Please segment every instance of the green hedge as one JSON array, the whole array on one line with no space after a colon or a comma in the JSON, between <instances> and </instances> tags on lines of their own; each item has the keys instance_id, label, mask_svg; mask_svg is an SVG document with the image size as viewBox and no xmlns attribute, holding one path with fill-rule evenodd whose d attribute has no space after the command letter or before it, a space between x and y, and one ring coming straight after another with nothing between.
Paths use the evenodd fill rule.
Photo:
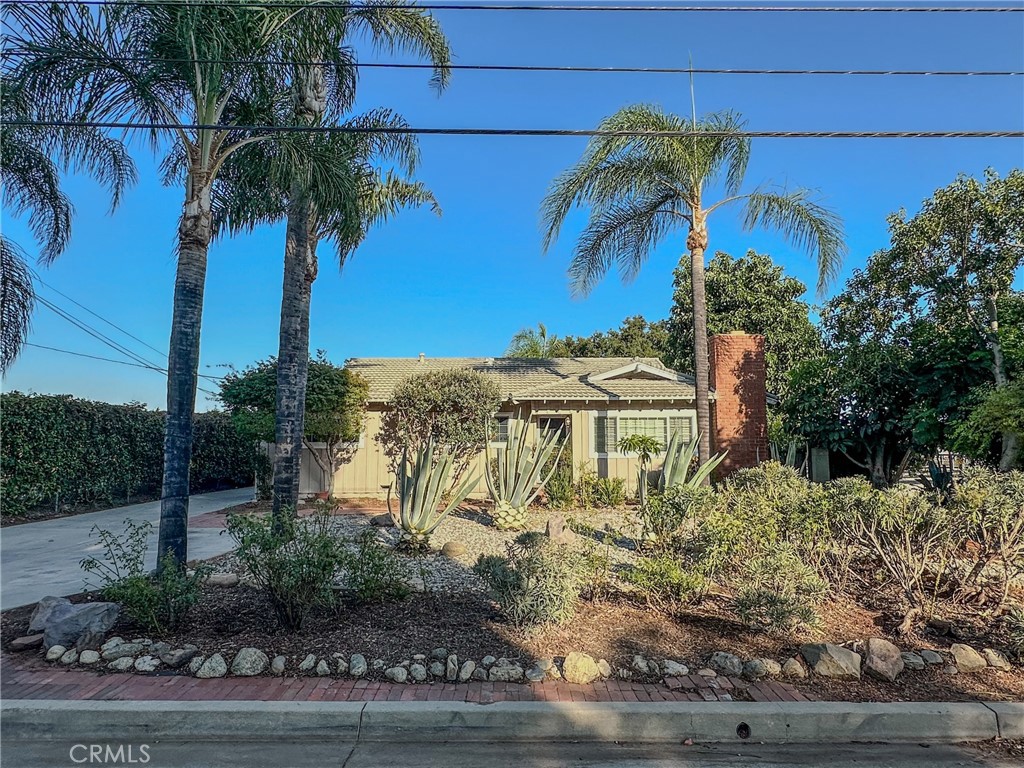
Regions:
<instances>
[{"instance_id":1,"label":"green hedge","mask_svg":"<svg viewBox=\"0 0 1024 768\"><path fill-rule=\"evenodd\" d=\"M68 395L30 395L14 392L0 395L0 487L2 491L2 512L4 516L24 514L28 510L42 506L58 507L81 504L128 504L136 497L159 493L162 476L164 413L137 404L117 405L74 398ZM255 448L251 441L241 438L227 414L216 411L196 414L191 472L192 493L248 485L253 482Z\"/></svg>"}]
</instances>

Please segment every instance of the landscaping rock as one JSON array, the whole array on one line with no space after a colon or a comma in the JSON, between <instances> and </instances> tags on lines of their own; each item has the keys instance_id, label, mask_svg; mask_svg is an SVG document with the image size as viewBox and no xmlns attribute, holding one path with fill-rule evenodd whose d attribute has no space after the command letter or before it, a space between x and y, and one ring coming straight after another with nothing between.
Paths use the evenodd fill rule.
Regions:
<instances>
[{"instance_id":1,"label":"landscaping rock","mask_svg":"<svg viewBox=\"0 0 1024 768\"><path fill-rule=\"evenodd\" d=\"M743 671L743 664L741 659L733 654L719 651L713 654L710 660L710 665L715 669L728 675L735 676L740 676Z\"/></svg>"},{"instance_id":2,"label":"landscaping rock","mask_svg":"<svg viewBox=\"0 0 1024 768\"><path fill-rule=\"evenodd\" d=\"M663 671L666 676L673 677L684 676L689 674L689 670L686 665L673 660L665 659L662 665Z\"/></svg>"},{"instance_id":3,"label":"landscaping rock","mask_svg":"<svg viewBox=\"0 0 1024 768\"><path fill-rule=\"evenodd\" d=\"M360 678L365 676L367 672L367 663L365 657L359 653L351 655L349 663L349 674L353 677Z\"/></svg>"},{"instance_id":4,"label":"landscaping rock","mask_svg":"<svg viewBox=\"0 0 1024 768\"><path fill-rule=\"evenodd\" d=\"M79 657L79 663L90 666L98 663L101 658L99 652L92 650L84 650Z\"/></svg>"},{"instance_id":5,"label":"landscaping rock","mask_svg":"<svg viewBox=\"0 0 1024 768\"><path fill-rule=\"evenodd\" d=\"M193 645L186 645L181 648L169 651L160 655L160 661L172 669L178 669L193 658L198 652L198 648Z\"/></svg>"},{"instance_id":6,"label":"landscaping rock","mask_svg":"<svg viewBox=\"0 0 1024 768\"><path fill-rule=\"evenodd\" d=\"M633 675L631 671L625 668L620 667L617 671L617 675L619 679L624 680L631 680Z\"/></svg>"},{"instance_id":7,"label":"landscaping rock","mask_svg":"<svg viewBox=\"0 0 1024 768\"><path fill-rule=\"evenodd\" d=\"M547 521L545 532L550 541L556 544L565 545L572 545L576 538L576 534L568 526L564 515L558 514L554 514Z\"/></svg>"},{"instance_id":8,"label":"landscaping rock","mask_svg":"<svg viewBox=\"0 0 1024 768\"><path fill-rule=\"evenodd\" d=\"M940 654L932 650L925 649L920 651L920 655L926 664L933 665L944 664L944 659Z\"/></svg>"},{"instance_id":9,"label":"landscaping rock","mask_svg":"<svg viewBox=\"0 0 1024 768\"><path fill-rule=\"evenodd\" d=\"M413 593L426 593L426 585L424 580L422 577L413 575L407 578L405 582L409 589Z\"/></svg>"},{"instance_id":10,"label":"landscaping rock","mask_svg":"<svg viewBox=\"0 0 1024 768\"><path fill-rule=\"evenodd\" d=\"M348 673L349 669L349 664L342 654L334 654L333 657L335 660L335 670L337 674L344 675Z\"/></svg>"},{"instance_id":11,"label":"landscaping rock","mask_svg":"<svg viewBox=\"0 0 1024 768\"><path fill-rule=\"evenodd\" d=\"M154 672L160 665L160 660L150 655L146 655L138 658L133 665L135 670L141 672Z\"/></svg>"},{"instance_id":12,"label":"landscaping rock","mask_svg":"<svg viewBox=\"0 0 1024 768\"><path fill-rule=\"evenodd\" d=\"M419 663L413 663L409 669L409 675L415 682L424 682L427 678L427 671L426 667Z\"/></svg>"},{"instance_id":13,"label":"landscaping rock","mask_svg":"<svg viewBox=\"0 0 1024 768\"><path fill-rule=\"evenodd\" d=\"M598 668L603 678L611 678L613 674L613 671L608 661L604 659L598 659L597 664Z\"/></svg>"},{"instance_id":14,"label":"landscaping rock","mask_svg":"<svg viewBox=\"0 0 1024 768\"><path fill-rule=\"evenodd\" d=\"M714 670L709 668L703 668L698 670L697 674L702 677L709 678L716 678L718 673Z\"/></svg>"},{"instance_id":15,"label":"landscaping rock","mask_svg":"<svg viewBox=\"0 0 1024 768\"><path fill-rule=\"evenodd\" d=\"M70 601L65 597L53 596L45 596L39 600L30 618L28 628L29 632L42 632L45 628L52 614L58 607L62 608L71 605Z\"/></svg>"},{"instance_id":16,"label":"landscaping rock","mask_svg":"<svg viewBox=\"0 0 1024 768\"><path fill-rule=\"evenodd\" d=\"M923 670L925 666L925 661L919 654L912 652L903 652L901 655L905 668L911 670L916 671Z\"/></svg>"},{"instance_id":17,"label":"landscaping rock","mask_svg":"<svg viewBox=\"0 0 1024 768\"><path fill-rule=\"evenodd\" d=\"M228 668L227 664L223 657L220 653L216 653L205 659L195 674L196 677L202 679L223 677L227 674Z\"/></svg>"},{"instance_id":18,"label":"landscaping rock","mask_svg":"<svg viewBox=\"0 0 1024 768\"><path fill-rule=\"evenodd\" d=\"M587 654L573 651L566 656L562 666L562 674L569 683L588 684L593 682L601 677L601 672L594 658Z\"/></svg>"},{"instance_id":19,"label":"landscaping rock","mask_svg":"<svg viewBox=\"0 0 1024 768\"><path fill-rule=\"evenodd\" d=\"M109 663L106 668L120 672L125 672L132 669L135 663L135 657L126 656L124 657L120 657Z\"/></svg>"},{"instance_id":20,"label":"landscaping rock","mask_svg":"<svg viewBox=\"0 0 1024 768\"><path fill-rule=\"evenodd\" d=\"M43 645L48 648L54 645L74 646L77 650L94 649L99 647L104 637L116 621L120 613L120 605L108 601L82 604L52 603L44 610L45 621Z\"/></svg>"},{"instance_id":21,"label":"landscaping rock","mask_svg":"<svg viewBox=\"0 0 1024 768\"><path fill-rule=\"evenodd\" d=\"M525 672L525 676L528 681L532 683L538 683L544 681L547 675L545 671L535 666Z\"/></svg>"},{"instance_id":22,"label":"landscaping rock","mask_svg":"<svg viewBox=\"0 0 1024 768\"><path fill-rule=\"evenodd\" d=\"M488 671L484 668L478 666L474 671L472 676L473 680L482 681L488 681Z\"/></svg>"},{"instance_id":23,"label":"landscaping rock","mask_svg":"<svg viewBox=\"0 0 1024 768\"><path fill-rule=\"evenodd\" d=\"M463 556L467 553L467 548L463 543L456 541L450 541L445 543L441 549L442 554L450 558L457 558Z\"/></svg>"},{"instance_id":24,"label":"landscaping rock","mask_svg":"<svg viewBox=\"0 0 1024 768\"><path fill-rule=\"evenodd\" d=\"M36 634L19 637L13 640L9 645L9 649L14 652L24 651L36 648L41 646L43 641L43 633Z\"/></svg>"},{"instance_id":25,"label":"landscaping rock","mask_svg":"<svg viewBox=\"0 0 1024 768\"><path fill-rule=\"evenodd\" d=\"M130 641L135 644L138 644L149 647L152 643L152 640L147 638L135 638Z\"/></svg>"},{"instance_id":26,"label":"landscaping rock","mask_svg":"<svg viewBox=\"0 0 1024 768\"><path fill-rule=\"evenodd\" d=\"M144 652L148 646L136 643L121 643L100 653L104 659L110 661L127 656L135 656Z\"/></svg>"},{"instance_id":27,"label":"landscaping rock","mask_svg":"<svg viewBox=\"0 0 1024 768\"><path fill-rule=\"evenodd\" d=\"M171 651L172 647L166 642L155 642L150 645L149 650L150 655L158 657Z\"/></svg>"},{"instance_id":28,"label":"landscaping rock","mask_svg":"<svg viewBox=\"0 0 1024 768\"><path fill-rule=\"evenodd\" d=\"M188 671L194 675L200 670L205 660L205 656L201 655L197 655L191 659L188 665Z\"/></svg>"},{"instance_id":29,"label":"landscaping rock","mask_svg":"<svg viewBox=\"0 0 1024 768\"><path fill-rule=\"evenodd\" d=\"M412 661L421 663L427 659L426 654L414 654L412 657Z\"/></svg>"},{"instance_id":30,"label":"landscaping rock","mask_svg":"<svg viewBox=\"0 0 1024 768\"><path fill-rule=\"evenodd\" d=\"M644 656L638 654L633 656L632 664L632 668L637 672L641 674L657 674L657 668L650 663Z\"/></svg>"},{"instance_id":31,"label":"landscaping rock","mask_svg":"<svg viewBox=\"0 0 1024 768\"><path fill-rule=\"evenodd\" d=\"M891 682L895 681L904 668L905 664L899 648L890 642L882 638L869 638L866 644L866 652L864 660L864 671L870 676Z\"/></svg>"},{"instance_id":32,"label":"landscaping rock","mask_svg":"<svg viewBox=\"0 0 1024 768\"><path fill-rule=\"evenodd\" d=\"M238 651L231 665L231 671L233 675L240 676L255 676L263 673L269 665L269 658L263 651L252 647L245 647Z\"/></svg>"},{"instance_id":33,"label":"landscaping rock","mask_svg":"<svg viewBox=\"0 0 1024 768\"><path fill-rule=\"evenodd\" d=\"M477 666L474 660L467 660L462 665L459 671L458 676L459 682L468 682L471 678Z\"/></svg>"},{"instance_id":34,"label":"landscaping rock","mask_svg":"<svg viewBox=\"0 0 1024 768\"><path fill-rule=\"evenodd\" d=\"M408 676L408 671L403 667L399 666L397 667L393 667L385 670L385 676L389 679L396 683L405 683Z\"/></svg>"},{"instance_id":35,"label":"landscaping rock","mask_svg":"<svg viewBox=\"0 0 1024 768\"><path fill-rule=\"evenodd\" d=\"M271 673L278 676L283 675L286 668L287 659L284 655L279 655L274 657L271 663Z\"/></svg>"},{"instance_id":36,"label":"landscaping rock","mask_svg":"<svg viewBox=\"0 0 1024 768\"><path fill-rule=\"evenodd\" d=\"M968 673L980 670L987 667L988 663L985 657L970 646L958 643L954 643L950 648L955 664L961 672Z\"/></svg>"},{"instance_id":37,"label":"landscaping rock","mask_svg":"<svg viewBox=\"0 0 1024 768\"><path fill-rule=\"evenodd\" d=\"M48 648L45 659L48 661L57 661L66 653L68 649L62 645L54 645Z\"/></svg>"},{"instance_id":38,"label":"landscaping rock","mask_svg":"<svg viewBox=\"0 0 1024 768\"><path fill-rule=\"evenodd\" d=\"M373 515L370 519L370 525L377 527L394 527L394 521L390 513Z\"/></svg>"},{"instance_id":39,"label":"landscaping rock","mask_svg":"<svg viewBox=\"0 0 1024 768\"><path fill-rule=\"evenodd\" d=\"M387 666L385 660L377 658L379 659L375 659L372 663L372 668L377 671L384 670Z\"/></svg>"},{"instance_id":40,"label":"landscaping rock","mask_svg":"<svg viewBox=\"0 0 1024 768\"><path fill-rule=\"evenodd\" d=\"M749 680L759 680L768 676L767 668L761 659L753 659L743 663L742 673L743 677Z\"/></svg>"},{"instance_id":41,"label":"landscaping rock","mask_svg":"<svg viewBox=\"0 0 1024 768\"><path fill-rule=\"evenodd\" d=\"M837 679L860 679L861 673L861 655L848 649L828 643L804 644L800 650L801 654L811 667L815 673L821 676Z\"/></svg>"},{"instance_id":42,"label":"landscaping rock","mask_svg":"<svg viewBox=\"0 0 1024 768\"><path fill-rule=\"evenodd\" d=\"M454 681L457 679L459 670L458 659L457 655L452 654L447 657L446 668L446 672L445 676L448 681Z\"/></svg>"},{"instance_id":43,"label":"landscaping rock","mask_svg":"<svg viewBox=\"0 0 1024 768\"><path fill-rule=\"evenodd\" d=\"M237 586L240 580L238 574L232 573L213 573L208 576L205 583L207 586L216 587L223 587L227 588Z\"/></svg>"},{"instance_id":44,"label":"landscaping rock","mask_svg":"<svg viewBox=\"0 0 1024 768\"><path fill-rule=\"evenodd\" d=\"M497 663L489 670L488 679L495 682L519 682L523 680L524 676L524 671L522 667L506 659L499 659Z\"/></svg>"},{"instance_id":45,"label":"landscaping rock","mask_svg":"<svg viewBox=\"0 0 1024 768\"><path fill-rule=\"evenodd\" d=\"M434 649L431 654L432 658L442 661L446 660L449 655L447 649L439 647Z\"/></svg>"},{"instance_id":46,"label":"landscaping rock","mask_svg":"<svg viewBox=\"0 0 1024 768\"><path fill-rule=\"evenodd\" d=\"M324 659L320 659L317 664L315 670L316 675L321 677L325 677L331 674L330 666Z\"/></svg>"},{"instance_id":47,"label":"landscaping rock","mask_svg":"<svg viewBox=\"0 0 1024 768\"><path fill-rule=\"evenodd\" d=\"M446 665L438 661L436 661L431 663L429 668L430 674L436 677L444 677L446 670Z\"/></svg>"},{"instance_id":48,"label":"landscaping rock","mask_svg":"<svg viewBox=\"0 0 1024 768\"><path fill-rule=\"evenodd\" d=\"M950 676L955 676L959 674L960 670L956 666L952 665L948 665L943 669L944 673Z\"/></svg>"},{"instance_id":49,"label":"landscaping rock","mask_svg":"<svg viewBox=\"0 0 1024 768\"><path fill-rule=\"evenodd\" d=\"M317 662L317 658L315 654L308 654L299 665L299 672L311 672L315 667Z\"/></svg>"},{"instance_id":50,"label":"landscaping rock","mask_svg":"<svg viewBox=\"0 0 1024 768\"><path fill-rule=\"evenodd\" d=\"M119 636L114 637L110 638L105 642L104 642L100 648L100 652L102 653L112 648L125 643L125 640Z\"/></svg>"},{"instance_id":51,"label":"landscaping rock","mask_svg":"<svg viewBox=\"0 0 1024 768\"><path fill-rule=\"evenodd\" d=\"M989 666L1002 671L1010 671L1013 667L1003 654L997 650L989 648L984 648L982 653Z\"/></svg>"},{"instance_id":52,"label":"landscaping rock","mask_svg":"<svg viewBox=\"0 0 1024 768\"><path fill-rule=\"evenodd\" d=\"M488 668L494 664L497 660L493 655L488 655L483 657L481 661L481 666Z\"/></svg>"},{"instance_id":53,"label":"landscaping rock","mask_svg":"<svg viewBox=\"0 0 1024 768\"><path fill-rule=\"evenodd\" d=\"M782 673L785 677L797 679L803 679L807 677L807 672L803 664L794 657L792 657L782 664Z\"/></svg>"},{"instance_id":54,"label":"landscaping rock","mask_svg":"<svg viewBox=\"0 0 1024 768\"><path fill-rule=\"evenodd\" d=\"M62 655L60 659L60 664L69 665L76 663L79 656L78 651L73 648L71 648Z\"/></svg>"}]
</instances>

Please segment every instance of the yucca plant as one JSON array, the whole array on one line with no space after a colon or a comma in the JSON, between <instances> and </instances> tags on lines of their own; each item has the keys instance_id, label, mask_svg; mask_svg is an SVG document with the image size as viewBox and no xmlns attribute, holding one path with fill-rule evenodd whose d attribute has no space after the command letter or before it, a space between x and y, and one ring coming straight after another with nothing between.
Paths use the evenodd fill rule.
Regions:
<instances>
[{"instance_id":1,"label":"yucca plant","mask_svg":"<svg viewBox=\"0 0 1024 768\"><path fill-rule=\"evenodd\" d=\"M435 461L435 442L432 437L426 445L416 451L411 462L406 448L399 466L396 486L400 508L399 523L403 531L404 544L411 549L421 549L427 546L430 536L443 520L466 499L479 482L479 477L468 478L448 495L447 503L441 508L447 492L453 461L452 453L445 449L439 450Z\"/></svg>"},{"instance_id":2,"label":"yucca plant","mask_svg":"<svg viewBox=\"0 0 1024 768\"><path fill-rule=\"evenodd\" d=\"M537 496L556 471L561 454L569 440L563 439L557 430L542 435L538 443L531 445L527 443L527 423L518 417L509 420L509 430L505 446L497 449L497 456L492 465L489 442L486 447L487 465L485 475L489 491L495 506L492 514L496 527L506 530L518 530L525 527L528 507ZM543 477L544 468L553 456L549 472Z\"/></svg>"},{"instance_id":3,"label":"yucca plant","mask_svg":"<svg viewBox=\"0 0 1024 768\"><path fill-rule=\"evenodd\" d=\"M687 486L696 487L704 484L709 475L719 466L726 456L727 452L713 455L691 475L690 471L696 451L700 442L699 438L688 442L681 439L678 433L674 433L671 437L665 452L665 458L661 475L658 482L658 490L663 493L667 489L672 487Z\"/></svg>"}]
</instances>

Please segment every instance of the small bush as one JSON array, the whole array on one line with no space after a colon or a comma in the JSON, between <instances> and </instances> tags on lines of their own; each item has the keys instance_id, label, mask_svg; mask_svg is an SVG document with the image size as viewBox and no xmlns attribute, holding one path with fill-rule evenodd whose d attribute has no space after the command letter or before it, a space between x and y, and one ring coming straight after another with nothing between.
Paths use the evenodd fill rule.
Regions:
<instances>
[{"instance_id":1,"label":"small bush","mask_svg":"<svg viewBox=\"0 0 1024 768\"><path fill-rule=\"evenodd\" d=\"M544 490L549 506L553 509L559 510L571 508L574 504L576 495L571 463L560 462L558 466L546 485Z\"/></svg>"},{"instance_id":2,"label":"small bush","mask_svg":"<svg viewBox=\"0 0 1024 768\"><path fill-rule=\"evenodd\" d=\"M507 546L507 556L481 556L473 569L486 583L508 619L517 626L531 626L551 623L562 624L574 617L582 586L587 580L584 558L577 552L567 547L550 542L543 533L527 532L519 536Z\"/></svg>"},{"instance_id":3,"label":"small bush","mask_svg":"<svg viewBox=\"0 0 1024 768\"><path fill-rule=\"evenodd\" d=\"M282 625L291 630L299 630L309 611L315 606L327 606L335 603L334 580L349 558L341 543L331 532L331 517L325 511L301 520L287 518L279 531L271 519L236 514L228 516L227 529L239 544L236 553L243 566L267 594Z\"/></svg>"},{"instance_id":4,"label":"small bush","mask_svg":"<svg viewBox=\"0 0 1024 768\"><path fill-rule=\"evenodd\" d=\"M348 564L348 583L359 600L363 602L380 602L405 599L409 594L408 575L401 559L391 550L380 543L373 529L364 529L359 535L356 541L356 550Z\"/></svg>"},{"instance_id":5,"label":"small bush","mask_svg":"<svg viewBox=\"0 0 1024 768\"><path fill-rule=\"evenodd\" d=\"M595 504L597 497L597 486L599 478L597 474L586 461L581 461L578 467L578 477L575 487L577 502L582 509L591 509Z\"/></svg>"},{"instance_id":6,"label":"small bush","mask_svg":"<svg viewBox=\"0 0 1024 768\"><path fill-rule=\"evenodd\" d=\"M594 499L597 505L606 508L616 508L621 507L625 504L626 498L625 481L621 478L598 478L594 487Z\"/></svg>"},{"instance_id":7,"label":"small bush","mask_svg":"<svg viewBox=\"0 0 1024 768\"><path fill-rule=\"evenodd\" d=\"M663 494L652 494L636 512L643 531L644 541L651 545L664 547L669 546L687 524L692 525L695 519L704 515L708 506L715 501L715 493L711 488L704 486L695 487L683 485L668 488Z\"/></svg>"},{"instance_id":8,"label":"small bush","mask_svg":"<svg viewBox=\"0 0 1024 768\"><path fill-rule=\"evenodd\" d=\"M626 570L622 575L625 580L639 589L649 604L662 607L674 604L695 604L704 598L710 586L709 580L702 574L695 570L685 568L678 558L664 554L649 558L641 558L634 567Z\"/></svg>"},{"instance_id":9,"label":"small bush","mask_svg":"<svg viewBox=\"0 0 1024 768\"><path fill-rule=\"evenodd\" d=\"M773 552L750 560L743 568L743 586L734 599L734 609L741 622L749 627L771 633L784 633L799 627L815 627L820 621L815 607L824 597L827 587L810 566L803 562L794 549L784 544Z\"/></svg>"},{"instance_id":10,"label":"small bush","mask_svg":"<svg viewBox=\"0 0 1024 768\"><path fill-rule=\"evenodd\" d=\"M1024 607L1018 606L1008 612L1004 619L1009 641L1008 643L1010 652L1019 660L1024 661Z\"/></svg>"},{"instance_id":11,"label":"small bush","mask_svg":"<svg viewBox=\"0 0 1024 768\"><path fill-rule=\"evenodd\" d=\"M201 565L190 575L177 567L170 552L164 555L156 572L151 574L146 571L145 560L148 539L154 527L150 522L138 523L126 519L124 532L121 536L94 526L92 533L97 535L104 550L102 558L90 557L81 561L80 565L84 571L99 580L98 588L104 599L121 604L126 614L150 631L160 633L175 627L199 598L201 584L210 571L209 566Z\"/></svg>"}]
</instances>

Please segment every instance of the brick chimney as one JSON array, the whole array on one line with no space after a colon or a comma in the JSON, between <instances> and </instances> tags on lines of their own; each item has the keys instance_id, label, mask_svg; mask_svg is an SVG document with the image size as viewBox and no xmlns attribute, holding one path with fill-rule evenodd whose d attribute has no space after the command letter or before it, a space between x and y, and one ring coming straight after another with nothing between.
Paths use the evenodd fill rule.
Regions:
<instances>
[{"instance_id":1,"label":"brick chimney","mask_svg":"<svg viewBox=\"0 0 1024 768\"><path fill-rule=\"evenodd\" d=\"M716 396L712 409L712 452L728 451L728 455L717 471L720 478L738 469L755 466L769 457L767 437L766 367L763 336L736 331L712 336L709 341L710 385Z\"/></svg>"}]
</instances>

